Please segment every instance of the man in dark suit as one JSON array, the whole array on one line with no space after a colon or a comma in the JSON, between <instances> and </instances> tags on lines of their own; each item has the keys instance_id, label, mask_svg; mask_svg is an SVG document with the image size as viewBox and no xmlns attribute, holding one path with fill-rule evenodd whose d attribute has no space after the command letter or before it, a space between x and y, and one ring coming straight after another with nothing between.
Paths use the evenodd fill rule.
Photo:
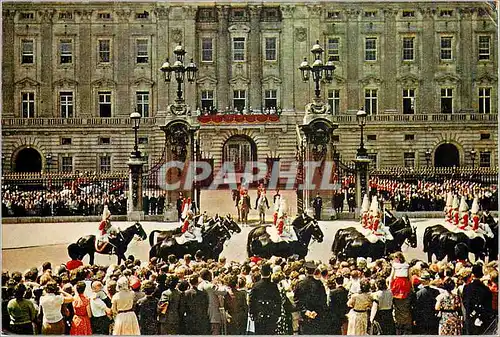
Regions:
<instances>
[{"instance_id":1,"label":"man in dark suit","mask_svg":"<svg viewBox=\"0 0 500 337\"><path fill-rule=\"evenodd\" d=\"M178 221L182 220L181 219L183 202L184 202L184 197L182 192L179 192L179 195L176 202L176 207L178 215Z\"/></svg>"},{"instance_id":2,"label":"man in dark suit","mask_svg":"<svg viewBox=\"0 0 500 337\"><path fill-rule=\"evenodd\" d=\"M156 198L155 193L153 193L149 200L150 204L150 210L151 208L150 214L152 215L156 215L157 209L157 196Z\"/></svg>"},{"instance_id":3,"label":"man in dark suit","mask_svg":"<svg viewBox=\"0 0 500 337\"><path fill-rule=\"evenodd\" d=\"M165 200L166 200L164 191L162 192L158 198L157 210L157 214L161 215L161 213L162 215L164 210L165 204Z\"/></svg>"},{"instance_id":4,"label":"man in dark suit","mask_svg":"<svg viewBox=\"0 0 500 337\"><path fill-rule=\"evenodd\" d=\"M261 278L252 288L249 295L249 313L255 323L255 335L274 335L281 310L281 297L277 285L271 282L270 278L272 270L270 264L264 264L261 269Z\"/></svg>"},{"instance_id":5,"label":"man in dark suit","mask_svg":"<svg viewBox=\"0 0 500 337\"><path fill-rule=\"evenodd\" d=\"M313 207L315 214L315 216L314 216L316 220L320 220L321 218L322 203L322 199L319 194L318 192L313 202Z\"/></svg>"},{"instance_id":6,"label":"man in dark suit","mask_svg":"<svg viewBox=\"0 0 500 337\"><path fill-rule=\"evenodd\" d=\"M465 324L466 334L473 335L479 335L486 334L486 330L489 326L493 319L492 300L492 294L489 288L480 280L483 276L482 264L475 264L472 269L472 281L464 287L463 294L463 303L465 310Z\"/></svg>"},{"instance_id":7,"label":"man in dark suit","mask_svg":"<svg viewBox=\"0 0 500 337\"><path fill-rule=\"evenodd\" d=\"M304 265L307 274L306 278L298 283L294 296L294 300L296 308L300 312L302 319L300 323L299 330L300 334L308 335L325 334L325 320L327 304L327 300L326 291L321 281L314 278L314 273L317 266L312 262L306 262Z\"/></svg>"},{"instance_id":8,"label":"man in dark suit","mask_svg":"<svg viewBox=\"0 0 500 337\"><path fill-rule=\"evenodd\" d=\"M437 313L435 309L436 301L436 297L440 294L439 290L429 287L431 276L428 272L424 271L420 277L422 288L416 292L415 299L413 306L413 315L415 323L416 333L423 335L438 335L439 329L439 318L437 317Z\"/></svg>"},{"instance_id":9,"label":"man in dark suit","mask_svg":"<svg viewBox=\"0 0 500 337\"><path fill-rule=\"evenodd\" d=\"M143 199L143 207L144 215L149 215L149 210L150 206L149 197L146 193L147 192L144 192Z\"/></svg>"},{"instance_id":10,"label":"man in dark suit","mask_svg":"<svg viewBox=\"0 0 500 337\"><path fill-rule=\"evenodd\" d=\"M185 330L185 334L190 335L210 335L210 322L208 314L209 300L206 292L198 289L199 278L198 274L192 274L189 280L191 288L186 291L180 306L180 312L183 319Z\"/></svg>"},{"instance_id":11,"label":"man in dark suit","mask_svg":"<svg viewBox=\"0 0 500 337\"><path fill-rule=\"evenodd\" d=\"M348 311L347 300L348 302L348 291L343 285L344 279L342 275L340 275L335 278L336 288L330 291L328 307L329 316L331 317L331 330L325 332L325 334L340 335L342 334L342 325L348 321L346 315Z\"/></svg>"}]
</instances>

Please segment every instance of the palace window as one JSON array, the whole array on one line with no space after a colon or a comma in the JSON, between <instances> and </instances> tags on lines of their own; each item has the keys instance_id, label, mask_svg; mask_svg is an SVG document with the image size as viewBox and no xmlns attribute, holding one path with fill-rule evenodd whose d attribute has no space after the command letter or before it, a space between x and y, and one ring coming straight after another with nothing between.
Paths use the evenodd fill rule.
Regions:
<instances>
[{"instance_id":1,"label":"palace window","mask_svg":"<svg viewBox=\"0 0 500 337\"><path fill-rule=\"evenodd\" d=\"M480 140L488 140L492 137L490 137L490 133L481 133L480 136Z\"/></svg>"},{"instance_id":2,"label":"palace window","mask_svg":"<svg viewBox=\"0 0 500 337\"><path fill-rule=\"evenodd\" d=\"M99 157L99 170L102 174L103 173L111 172L111 157L108 155L104 155Z\"/></svg>"},{"instance_id":3,"label":"palace window","mask_svg":"<svg viewBox=\"0 0 500 337\"><path fill-rule=\"evenodd\" d=\"M149 92L147 91L140 91L136 92L136 108L138 113L143 117L149 117Z\"/></svg>"},{"instance_id":4,"label":"palace window","mask_svg":"<svg viewBox=\"0 0 500 337\"><path fill-rule=\"evenodd\" d=\"M414 114L415 112L415 89L404 89L403 92L403 114Z\"/></svg>"},{"instance_id":5,"label":"palace window","mask_svg":"<svg viewBox=\"0 0 500 337\"><path fill-rule=\"evenodd\" d=\"M233 61L245 61L245 38L243 37L237 37L233 38Z\"/></svg>"},{"instance_id":6,"label":"palace window","mask_svg":"<svg viewBox=\"0 0 500 337\"><path fill-rule=\"evenodd\" d=\"M478 56L479 60L489 60L490 58L490 36L479 36Z\"/></svg>"},{"instance_id":7,"label":"palace window","mask_svg":"<svg viewBox=\"0 0 500 337\"><path fill-rule=\"evenodd\" d=\"M340 11L328 11L327 14L327 18L330 19L336 19L340 18Z\"/></svg>"},{"instance_id":8,"label":"palace window","mask_svg":"<svg viewBox=\"0 0 500 337\"><path fill-rule=\"evenodd\" d=\"M34 40L32 39L25 39L21 40L21 63L24 64L33 64L34 62Z\"/></svg>"},{"instance_id":9,"label":"palace window","mask_svg":"<svg viewBox=\"0 0 500 337\"><path fill-rule=\"evenodd\" d=\"M364 16L368 18L375 18L377 15L377 11L365 11Z\"/></svg>"},{"instance_id":10,"label":"palace window","mask_svg":"<svg viewBox=\"0 0 500 337\"><path fill-rule=\"evenodd\" d=\"M138 140L138 144L143 145L148 144L148 137L139 137Z\"/></svg>"},{"instance_id":11,"label":"palace window","mask_svg":"<svg viewBox=\"0 0 500 337\"><path fill-rule=\"evenodd\" d=\"M212 110L214 106L214 91L212 90L204 90L202 91L201 92L201 107L204 112L206 108L207 112L208 111Z\"/></svg>"},{"instance_id":12,"label":"palace window","mask_svg":"<svg viewBox=\"0 0 500 337\"><path fill-rule=\"evenodd\" d=\"M72 42L74 42L70 39L63 39L61 40L60 41L60 63L63 64L68 64L72 63L72 59L73 49Z\"/></svg>"},{"instance_id":13,"label":"palace window","mask_svg":"<svg viewBox=\"0 0 500 337\"><path fill-rule=\"evenodd\" d=\"M404 61L413 61L414 59L414 37L404 37L403 40L403 54L402 56Z\"/></svg>"},{"instance_id":14,"label":"palace window","mask_svg":"<svg viewBox=\"0 0 500 337\"><path fill-rule=\"evenodd\" d=\"M480 154L479 166L482 167L490 167L491 159L491 152L489 151L481 151Z\"/></svg>"},{"instance_id":15,"label":"palace window","mask_svg":"<svg viewBox=\"0 0 500 337\"><path fill-rule=\"evenodd\" d=\"M136 19L148 19L149 17L149 12L145 11L144 12L138 13L136 13Z\"/></svg>"},{"instance_id":16,"label":"palace window","mask_svg":"<svg viewBox=\"0 0 500 337\"><path fill-rule=\"evenodd\" d=\"M339 50L339 38L329 38L327 42L327 59L331 56L333 59L333 61L340 61Z\"/></svg>"},{"instance_id":17,"label":"palace window","mask_svg":"<svg viewBox=\"0 0 500 337\"><path fill-rule=\"evenodd\" d=\"M490 113L491 103L491 88L479 88L479 113Z\"/></svg>"},{"instance_id":18,"label":"palace window","mask_svg":"<svg viewBox=\"0 0 500 337\"><path fill-rule=\"evenodd\" d=\"M273 61L277 60L277 38L275 37L269 37L265 38L265 60L268 61Z\"/></svg>"},{"instance_id":19,"label":"palace window","mask_svg":"<svg viewBox=\"0 0 500 337\"><path fill-rule=\"evenodd\" d=\"M377 135L369 134L367 136L367 141L376 141L377 139Z\"/></svg>"},{"instance_id":20,"label":"palace window","mask_svg":"<svg viewBox=\"0 0 500 337\"><path fill-rule=\"evenodd\" d=\"M34 20L35 16L35 13L33 12L22 12L20 16L21 20Z\"/></svg>"},{"instance_id":21,"label":"palace window","mask_svg":"<svg viewBox=\"0 0 500 337\"><path fill-rule=\"evenodd\" d=\"M234 109L241 112L245 108L246 104L246 91L244 90L234 90L233 93L233 103Z\"/></svg>"},{"instance_id":22,"label":"palace window","mask_svg":"<svg viewBox=\"0 0 500 337\"><path fill-rule=\"evenodd\" d=\"M101 145L109 145L111 144L110 137L99 137L98 144Z\"/></svg>"},{"instance_id":23,"label":"palace window","mask_svg":"<svg viewBox=\"0 0 500 337\"><path fill-rule=\"evenodd\" d=\"M440 44L441 47L440 52L440 59L443 60L452 60L452 37L441 37Z\"/></svg>"},{"instance_id":24,"label":"palace window","mask_svg":"<svg viewBox=\"0 0 500 337\"><path fill-rule=\"evenodd\" d=\"M331 89L333 90L328 90L328 103L330 106L333 115L337 115L340 114L340 90L338 89Z\"/></svg>"},{"instance_id":25,"label":"palace window","mask_svg":"<svg viewBox=\"0 0 500 337\"><path fill-rule=\"evenodd\" d=\"M63 156L61 159L61 171L64 172L72 172L73 170L73 157L71 156Z\"/></svg>"},{"instance_id":26,"label":"palace window","mask_svg":"<svg viewBox=\"0 0 500 337\"><path fill-rule=\"evenodd\" d=\"M73 13L71 12L63 12L59 13L59 19L64 20L72 20L73 18Z\"/></svg>"},{"instance_id":27,"label":"palace window","mask_svg":"<svg viewBox=\"0 0 500 337\"><path fill-rule=\"evenodd\" d=\"M202 38L201 44L202 54L202 61L205 62L212 62L213 60L213 39L208 37L209 38L205 37L206 38Z\"/></svg>"},{"instance_id":28,"label":"palace window","mask_svg":"<svg viewBox=\"0 0 500 337\"><path fill-rule=\"evenodd\" d=\"M102 13L98 13L98 18L104 20L110 20L111 18L111 13L107 12L100 12Z\"/></svg>"},{"instance_id":29,"label":"palace window","mask_svg":"<svg viewBox=\"0 0 500 337\"><path fill-rule=\"evenodd\" d=\"M414 141L415 139L415 135L413 134L405 134L404 136L404 140L407 141Z\"/></svg>"},{"instance_id":30,"label":"palace window","mask_svg":"<svg viewBox=\"0 0 500 337\"><path fill-rule=\"evenodd\" d=\"M110 44L111 44L109 39L103 39L98 41L98 53L99 63L109 63L111 58L111 51Z\"/></svg>"},{"instance_id":31,"label":"palace window","mask_svg":"<svg viewBox=\"0 0 500 337\"><path fill-rule=\"evenodd\" d=\"M61 140L61 145L71 145L72 143L72 138L64 137L62 137Z\"/></svg>"},{"instance_id":32,"label":"palace window","mask_svg":"<svg viewBox=\"0 0 500 337\"><path fill-rule=\"evenodd\" d=\"M404 12L403 10L402 16L406 18L413 17L415 17L415 11L411 10L405 10Z\"/></svg>"},{"instance_id":33,"label":"palace window","mask_svg":"<svg viewBox=\"0 0 500 337\"><path fill-rule=\"evenodd\" d=\"M373 115L377 114L378 100L377 93L377 89L365 89L365 112L369 115Z\"/></svg>"},{"instance_id":34,"label":"palace window","mask_svg":"<svg viewBox=\"0 0 500 337\"><path fill-rule=\"evenodd\" d=\"M441 91L441 112L444 113L452 113L453 109L453 89L451 88L442 88Z\"/></svg>"},{"instance_id":35,"label":"palace window","mask_svg":"<svg viewBox=\"0 0 500 337\"><path fill-rule=\"evenodd\" d=\"M377 38L365 38L365 61L376 61L377 59Z\"/></svg>"},{"instance_id":36,"label":"palace window","mask_svg":"<svg viewBox=\"0 0 500 337\"><path fill-rule=\"evenodd\" d=\"M98 92L99 114L100 117L111 117L112 113L111 92L107 91L101 91L103 92Z\"/></svg>"},{"instance_id":37,"label":"palace window","mask_svg":"<svg viewBox=\"0 0 500 337\"><path fill-rule=\"evenodd\" d=\"M21 106L22 118L34 118L35 116L35 93L33 92L22 92L21 95Z\"/></svg>"},{"instance_id":38,"label":"palace window","mask_svg":"<svg viewBox=\"0 0 500 337\"><path fill-rule=\"evenodd\" d=\"M273 89L274 90L265 90L265 94L264 105L265 109L272 108L277 108L277 90Z\"/></svg>"},{"instance_id":39,"label":"palace window","mask_svg":"<svg viewBox=\"0 0 500 337\"><path fill-rule=\"evenodd\" d=\"M59 100L61 117L64 118L73 118L73 112L74 108L73 99L73 92L68 92L64 91L59 93Z\"/></svg>"},{"instance_id":40,"label":"palace window","mask_svg":"<svg viewBox=\"0 0 500 337\"><path fill-rule=\"evenodd\" d=\"M405 152L404 155L404 167L414 167L415 165L415 153L413 152Z\"/></svg>"},{"instance_id":41,"label":"palace window","mask_svg":"<svg viewBox=\"0 0 500 337\"><path fill-rule=\"evenodd\" d=\"M148 63L149 59L148 54L148 40L146 39L137 39L136 42L136 63Z\"/></svg>"},{"instance_id":42,"label":"palace window","mask_svg":"<svg viewBox=\"0 0 500 337\"><path fill-rule=\"evenodd\" d=\"M440 16L443 17L452 17L453 13L453 10L441 10L440 12Z\"/></svg>"}]
</instances>

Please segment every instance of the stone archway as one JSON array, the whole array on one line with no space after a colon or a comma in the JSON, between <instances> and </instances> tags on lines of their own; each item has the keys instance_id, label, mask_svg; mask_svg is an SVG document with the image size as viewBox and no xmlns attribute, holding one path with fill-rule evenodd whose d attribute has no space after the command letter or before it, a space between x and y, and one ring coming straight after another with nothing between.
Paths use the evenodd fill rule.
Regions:
<instances>
[{"instance_id":1,"label":"stone archway","mask_svg":"<svg viewBox=\"0 0 500 337\"><path fill-rule=\"evenodd\" d=\"M15 158L15 163L14 172L42 172L42 158L40 153L35 149L30 147L26 147L18 152Z\"/></svg>"},{"instance_id":2,"label":"stone archway","mask_svg":"<svg viewBox=\"0 0 500 337\"><path fill-rule=\"evenodd\" d=\"M460 167L460 161L459 152L457 148L454 144L446 143L441 145L435 150L434 159L434 167Z\"/></svg>"},{"instance_id":3,"label":"stone archway","mask_svg":"<svg viewBox=\"0 0 500 337\"><path fill-rule=\"evenodd\" d=\"M233 162L234 164L236 173L240 173L244 172L246 163L249 162L253 162L257 161L257 147L254 141L250 137L243 135L235 135L226 140L223 147L223 162Z\"/></svg>"}]
</instances>

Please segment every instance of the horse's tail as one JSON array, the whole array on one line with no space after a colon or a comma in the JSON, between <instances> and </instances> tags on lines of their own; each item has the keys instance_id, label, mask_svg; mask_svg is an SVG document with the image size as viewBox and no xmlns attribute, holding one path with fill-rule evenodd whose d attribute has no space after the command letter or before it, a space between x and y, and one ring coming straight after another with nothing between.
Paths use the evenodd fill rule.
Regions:
<instances>
[{"instance_id":1,"label":"horse's tail","mask_svg":"<svg viewBox=\"0 0 500 337\"><path fill-rule=\"evenodd\" d=\"M154 241L154 234L157 233L161 232L161 230L155 230L151 231L151 232L149 236L149 242L151 247L155 244Z\"/></svg>"}]
</instances>

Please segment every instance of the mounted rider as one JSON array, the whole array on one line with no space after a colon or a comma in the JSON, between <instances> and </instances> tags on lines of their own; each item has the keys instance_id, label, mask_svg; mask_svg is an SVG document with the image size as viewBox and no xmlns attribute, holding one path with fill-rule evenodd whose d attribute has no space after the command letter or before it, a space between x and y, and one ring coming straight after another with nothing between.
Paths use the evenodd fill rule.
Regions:
<instances>
[{"instance_id":1,"label":"mounted rider","mask_svg":"<svg viewBox=\"0 0 500 337\"><path fill-rule=\"evenodd\" d=\"M459 204L457 195L454 195L453 199L452 208L452 213L451 211L452 219L452 224L458 227L459 223Z\"/></svg>"},{"instance_id":2,"label":"mounted rider","mask_svg":"<svg viewBox=\"0 0 500 337\"><path fill-rule=\"evenodd\" d=\"M453 203L453 196L451 192L448 192L446 198L446 204L444 209L445 217L445 221L449 223L452 223L452 219Z\"/></svg>"},{"instance_id":3,"label":"mounted rider","mask_svg":"<svg viewBox=\"0 0 500 337\"><path fill-rule=\"evenodd\" d=\"M257 196L255 205L255 209L257 209L260 200L259 200L262 194L265 194L266 189L265 188L263 183L260 183L257 189ZM266 201L267 203L268 209L269 207L268 202ZM267 198L265 199L267 200Z\"/></svg>"},{"instance_id":4,"label":"mounted rider","mask_svg":"<svg viewBox=\"0 0 500 337\"><path fill-rule=\"evenodd\" d=\"M104 205L104 207L101 221L98 229L101 231L99 241L109 243L115 245L114 241L117 237L119 230L111 224L110 220L111 214L109 210L108 205Z\"/></svg>"},{"instance_id":5,"label":"mounted rider","mask_svg":"<svg viewBox=\"0 0 500 337\"><path fill-rule=\"evenodd\" d=\"M472 226L472 230L476 232L479 228L480 217L478 213L479 213L479 206L478 197L476 196L473 201L473 203L471 209Z\"/></svg>"},{"instance_id":6,"label":"mounted rider","mask_svg":"<svg viewBox=\"0 0 500 337\"><path fill-rule=\"evenodd\" d=\"M383 215L379 208L378 198L374 196L371 203L369 214L368 227L361 231L370 242L373 243L377 242L379 240L385 241L394 239L388 228L381 221Z\"/></svg>"},{"instance_id":7,"label":"mounted rider","mask_svg":"<svg viewBox=\"0 0 500 337\"><path fill-rule=\"evenodd\" d=\"M284 198L280 198L280 204L278 213L277 230L279 236L283 235L284 231L288 232L289 230L289 223L287 211L287 204L285 199Z\"/></svg>"},{"instance_id":8,"label":"mounted rider","mask_svg":"<svg viewBox=\"0 0 500 337\"><path fill-rule=\"evenodd\" d=\"M360 221L363 228L369 228L369 208L370 206L368 196L369 195L365 194L363 200L361 208L361 214Z\"/></svg>"},{"instance_id":9,"label":"mounted rider","mask_svg":"<svg viewBox=\"0 0 500 337\"><path fill-rule=\"evenodd\" d=\"M469 217L468 206L467 204L464 196L461 197L459 212L460 210L460 221L457 227L461 230L466 230L469 225Z\"/></svg>"},{"instance_id":10,"label":"mounted rider","mask_svg":"<svg viewBox=\"0 0 500 337\"><path fill-rule=\"evenodd\" d=\"M281 199L281 195L277 194L274 196L273 213L273 225L275 226L277 225L278 215L280 207Z\"/></svg>"},{"instance_id":11,"label":"mounted rider","mask_svg":"<svg viewBox=\"0 0 500 337\"><path fill-rule=\"evenodd\" d=\"M196 240L197 240L201 242L201 229L196 227L196 225L194 217L194 213L192 210L188 210L187 213L186 218L183 223L181 230L182 235L180 237L176 238L178 243L182 245L185 241Z\"/></svg>"},{"instance_id":12,"label":"mounted rider","mask_svg":"<svg viewBox=\"0 0 500 337\"><path fill-rule=\"evenodd\" d=\"M262 201L263 202L264 202L268 210L270 208L269 205L268 198L267 200L266 192L265 188L263 189L262 189L256 201L256 208L254 209L258 209L258 208Z\"/></svg>"},{"instance_id":13,"label":"mounted rider","mask_svg":"<svg viewBox=\"0 0 500 337\"><path fill-rule=\"evenodd\" d=\"M181 221L184 221L187 217L188 213L192 208L192 202L190 196L188 199L184 198L182 205Z\"/></svg>"}]
</instances>

